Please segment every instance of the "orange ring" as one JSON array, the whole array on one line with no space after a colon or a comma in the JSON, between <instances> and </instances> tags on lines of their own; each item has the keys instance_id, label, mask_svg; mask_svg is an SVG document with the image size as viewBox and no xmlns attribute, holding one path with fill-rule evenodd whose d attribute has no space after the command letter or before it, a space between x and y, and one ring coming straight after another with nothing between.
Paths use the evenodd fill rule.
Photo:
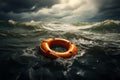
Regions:
<instances>
[{"instance_id":1,"label":"orange ring","mask_svg":"<svg viewBox=\"0 0 120 80\"><path fill-rule=\"evenodd\" d=\"M76 55L77 51L78 51L76 46L69 41L65 39L57 38L50 38L45 40L41 43L40 48L40 49L44 56L48 57L49 58L55 58L59 57L64 58L69 58L73 56L74 55ZM51 49L50 47L55 45L63 46L68 50L64 52L57 52Z\"/></svg>"}]
</instances>

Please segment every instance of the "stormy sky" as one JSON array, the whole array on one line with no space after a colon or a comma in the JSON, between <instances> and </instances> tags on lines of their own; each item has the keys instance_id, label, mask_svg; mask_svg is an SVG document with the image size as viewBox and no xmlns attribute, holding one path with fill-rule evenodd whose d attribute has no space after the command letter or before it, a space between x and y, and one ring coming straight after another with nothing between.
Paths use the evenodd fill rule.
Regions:
<instances>
[{"instance_id":1,"label":"stormy sky","mask_svg":"<svg viewBox=\"0 0 120 80\"><path fill-rule=\"evenodd\" d=\"M29 21L33 20L38 21L66 21L70 22L75 21L99 21L103 20L110 19L120 20L120 0L0 0L0 20L7 20L12 19L18 21Z\"/></svg>"}]
</instances>

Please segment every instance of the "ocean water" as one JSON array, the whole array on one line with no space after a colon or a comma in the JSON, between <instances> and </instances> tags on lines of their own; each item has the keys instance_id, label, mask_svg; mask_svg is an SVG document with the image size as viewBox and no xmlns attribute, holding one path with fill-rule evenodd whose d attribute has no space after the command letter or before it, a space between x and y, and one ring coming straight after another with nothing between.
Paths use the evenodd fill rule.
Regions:
<instances>
[{"instance_id":1,"label":"ocean water","mask_svg":"<svg viewBox=\"0 0 120 80\"><path fill-rule=\"evenodd\" d=\"M4 21L0 21L0 80L120 80L120 21L108 20L100 22L96 22L88 23L90 22L71 23L49 22L37 22L33 21L29 22L17 22L10 20L6 22ZM68 40L75 44L78 48L78 52L77 55L67 59L60 58L54 59L49 59L43 56L39 51L39 46L41 42L45 39L50 38L63 38ZM62 48L59 49L62 51Z\"/></svg>"}]
</instances>

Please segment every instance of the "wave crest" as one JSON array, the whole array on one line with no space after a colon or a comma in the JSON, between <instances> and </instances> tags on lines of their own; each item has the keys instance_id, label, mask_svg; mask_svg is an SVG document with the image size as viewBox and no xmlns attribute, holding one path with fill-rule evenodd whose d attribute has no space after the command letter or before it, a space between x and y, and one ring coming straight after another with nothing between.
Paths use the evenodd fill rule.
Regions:
<instances>
[{"instance_id":1,"label":"wave crest","mask_svg":"<svg viewBox=\"0 0 120 80\"><path fill-rule=\"evenodd\" d=\"M90 28L91 31L102 32L109 32L120 33L120 21L110 20L105 20L105 21L94 24L92 28Z\"/></svg>"}]
</instances>

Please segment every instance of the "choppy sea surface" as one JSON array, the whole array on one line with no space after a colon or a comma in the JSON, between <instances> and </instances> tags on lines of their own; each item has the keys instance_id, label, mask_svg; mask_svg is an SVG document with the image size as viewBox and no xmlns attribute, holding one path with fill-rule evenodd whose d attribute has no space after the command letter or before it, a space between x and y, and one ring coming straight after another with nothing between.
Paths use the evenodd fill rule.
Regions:
<instances>
[{"instance_id":1,"label":"choppy sea surface","mask_svg":"<svg viewBox=\"0 0 120 80\"><path fill-rule=\"evenodd\" d=\"M73 23L47 22L42 22L38 21L38 22L33 21L29 22L17 22L10 20L8 21L0 21L0 80L120 80L120 21L108 20L100 22L93 22L91 23L87 22ZM75 44L78 48L78 52L77 55L67 59L60 58L54 59L49 59L43 56L39 51L39 46L41 42L45 39L50 38L63 38L68 40ZM61 50L62 52L62 47Z\"/></svg>"}]
</instances>

